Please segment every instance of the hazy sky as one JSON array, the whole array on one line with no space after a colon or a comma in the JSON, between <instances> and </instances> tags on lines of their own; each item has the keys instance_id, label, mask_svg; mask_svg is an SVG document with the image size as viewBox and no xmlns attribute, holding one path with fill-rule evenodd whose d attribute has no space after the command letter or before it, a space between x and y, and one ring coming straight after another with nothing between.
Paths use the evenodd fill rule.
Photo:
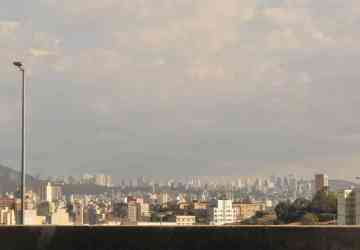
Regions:
<instances>
[{"instance_id":1,"label":"hazy sky","mask_svg":"<svg viewBox=\"0 0 360 250\"><path fill-rule=\"evenodd\" d=\"M294 173L298 175L311 175L316 172L326 171L333 178L352 178L360 172L360 0L88 0L1 0L0 12L0 162L14 168L18 168L20 75L10 63L16 59L24 61L27 69L28 89L28 166L31 173L68 175L89 172L106 172L118 176L147 175L262 175Z\"/></svg>"}]
</instances>

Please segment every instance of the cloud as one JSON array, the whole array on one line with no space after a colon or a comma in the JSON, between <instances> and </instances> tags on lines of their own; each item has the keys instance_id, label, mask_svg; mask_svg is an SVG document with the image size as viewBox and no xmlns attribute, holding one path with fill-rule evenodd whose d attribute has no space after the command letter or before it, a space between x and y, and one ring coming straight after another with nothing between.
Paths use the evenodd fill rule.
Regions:
<instances>
[{"instance_id":1,"label":"cloud","mask_svg":"<svg viewBox=\"0 0 360 250\"><path fill-rule=\"evenodd\" d=\"M218 166L225 166L235 172L262 170L269 165L269 171L298 165L306 172L312 172L305 165L313 167L329 162L327 154L342 162L356 154L360 143L357 136L359 124L355 107L360 104L357 98L359 73L356 67L360 55L358 26L360 22L358 1L321 0L317 1L277 0L266 1L244 0L169 0L147 1L142 0L70 1L42 0L27 6L28 15L19 15L17 3L7 0L8 10L0 10L5 21L0 22L0 63L10 66L1 68L3 88L0 92L2 102L14 102L17 91L12 83L15 77L10 64L14 57L23 59L31 76L32 114L31 123L34 137L33 154L45 152L48 159L38 158L31 163L41 169L55 162L54 169L68 164L68 169L82 165L95 168L102 162L128 170L129 166L148 165L149 172L172 173L174 169L218 173ZM3 118L3 126L10 126L11 120ZM18 19L4 18L18 15ZM62 159L71 159L71 164Z\"/></svg>"}]
</instances>

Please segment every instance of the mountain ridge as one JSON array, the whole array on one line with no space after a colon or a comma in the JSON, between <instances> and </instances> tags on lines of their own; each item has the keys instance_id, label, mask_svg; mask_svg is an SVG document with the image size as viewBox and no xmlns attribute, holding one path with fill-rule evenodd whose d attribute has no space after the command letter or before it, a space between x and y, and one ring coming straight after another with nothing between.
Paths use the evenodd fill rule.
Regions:
<instances>
[{"instance_id":1,"label":"mountain ridge","mask_svg":"<svg viewBox=\"0 0 360 250\"><path fill-rule=\"evenodd\" d=\"M20 172L13 169L0 164L0 194L8 192L15 192L20 182ZM28 174L26 176L26 185L27 187L31 187L32 189L36 189L40 186L40 181L32 176Z\"/></svg>"}]
</instances>

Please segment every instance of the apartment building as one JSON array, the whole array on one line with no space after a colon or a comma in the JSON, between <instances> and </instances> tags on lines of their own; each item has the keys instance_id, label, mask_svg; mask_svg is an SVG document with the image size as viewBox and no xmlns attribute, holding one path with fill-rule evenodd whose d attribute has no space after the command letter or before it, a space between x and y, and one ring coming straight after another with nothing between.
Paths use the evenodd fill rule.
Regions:
<instances>
[{"instance_id":1,"label":"apartment building","mask_svg":"<svg viewBox=\"0 0 360 250\"><path fill-rule=\"evenodd\" d=\"M246 219L250 218L256 214L256 212L260 211L264 211L266 207L265 204L266 203L258 202L248 203L238 202L234 202L232 205L235 211L235 220L238 222L242 221Z\"/></svg>"},{"instance_id":2,"label":"apartment building","mask_svg":"<svg viewBox=\"0 0 360 250\"><path fill-rule=\"evenodd\" d=\"M360 223L360 189L347 189L349 190L344 190L340 192L338 192L337 197L337 224L340 225L359 225Z\"/></svg>"},{"instance_id":3,"label":"apartment building","mask_svg":"<svg viewBox=\"0 0 360 250\"><path fill-rule=\"evenodd\" d=\"M215 225L219 225L230 224L236 222L236 214L235 210L232 205L232 200L218 200L217 202L217 206L212 208L211 209L211 224Z\"/></svg>"},{"instance_id":4,"label":"apartment building","mask_svg":"<svg viewBox=\"0 0 360 250\"><path fill-rule=\"evenodd\" d=\"M177 215L176 218L176 225L186 226L193 225L196 223L196 218L195 216L183 215Z\"/></svg>"}]
</instances>

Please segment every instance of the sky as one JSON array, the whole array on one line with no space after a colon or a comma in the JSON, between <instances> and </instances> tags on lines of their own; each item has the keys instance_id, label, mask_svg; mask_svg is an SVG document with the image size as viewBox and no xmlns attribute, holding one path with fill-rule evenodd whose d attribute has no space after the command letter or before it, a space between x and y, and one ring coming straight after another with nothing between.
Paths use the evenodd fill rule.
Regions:
<instances>
[{"instance_id":1,"label":"sky","mask_svg":"<svg viewBox=\"0 0 360 250\"><path fill-rule=\"evenodd\" d=\"M25 63L27 86L27 165L29 173L45 176L105 172L117 178L133 176L233 176L237 175L260 176L292 174L310 177L315 173L327 172L331 179L340 178L352 180L360 173L360 69L360 0L315 0L110 0L1 0L0 16L0 163L16 169L19 168L20 73L12 66L12 61L21 60Z\"/></svg>"}]
</instances>

